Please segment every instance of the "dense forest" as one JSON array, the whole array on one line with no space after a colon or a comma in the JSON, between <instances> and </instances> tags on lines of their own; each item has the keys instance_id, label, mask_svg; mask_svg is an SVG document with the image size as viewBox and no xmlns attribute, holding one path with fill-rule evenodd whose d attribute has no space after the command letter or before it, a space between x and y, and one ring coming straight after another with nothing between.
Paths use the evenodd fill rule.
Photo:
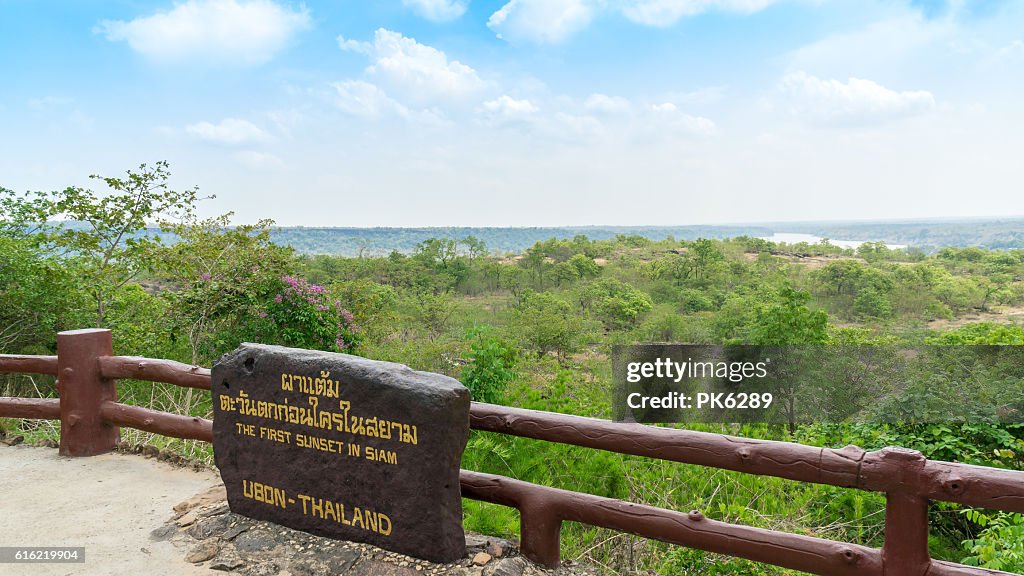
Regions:
<instances>
[{"instance_id":1,"label":"dense forest","mask_svg":"<svg viewBox=\"0 0 1024 576\"><path fill-rule=\"evenodd\" d=\"M22 194L0 188L0 353L53 354L56 331L89 326L110 327L118 354L168 358L207 366L245 340L351 353L451 375L463 381L476 400L608 419L611 413L611 347L616 344L646 342L856 345L867 344L1024 345L1024 251L936 245L934 251L888 249L881 241L846 250L828 243L781 245L746 234L664 232L660 237L624 231L575 230L573 236L532 228L539 239L515 254L484 231L449 229L456 237L393 229L365 245L362 256L308 255L297 240L283 244L271 221L233 227L229 216L198 218L199 191L169 189L166 163L130 170L125 177L96 177L100 192L82 188ZM472 433L462 466L552 486L684 510L699 509L712 518L879 546L885 505L883 495L708 469L484 433ZM1024 470L1024 426L982 418L933 420L923 413L900 424L816 423L793 427L761 424L690 425L700 430L834 447L856 444L870 450L895 445L918 449L930 458ZM787 571L575 524L563 528L564 555L611 572L655 571L664 574L781 574ZM1024 573L1024 520L1023 516L933 503L931 547L934 557ZM125 402L210 417L209 396L168 386L122 381L118 389ZM519 533L516 511L466 500L466 528L506 537ZM2 395L55 396L52 378L4 375ZM210 446L131 432L133 441L152 443L194 459L211 461ZM50 423L0 420L1 427L35 437L57 435ZM396 233L415 245L388 244ZM157 221L165 237L145 233ZM1020 233L1004 222L1003 235Z\"/></svg>"}]
</instances>

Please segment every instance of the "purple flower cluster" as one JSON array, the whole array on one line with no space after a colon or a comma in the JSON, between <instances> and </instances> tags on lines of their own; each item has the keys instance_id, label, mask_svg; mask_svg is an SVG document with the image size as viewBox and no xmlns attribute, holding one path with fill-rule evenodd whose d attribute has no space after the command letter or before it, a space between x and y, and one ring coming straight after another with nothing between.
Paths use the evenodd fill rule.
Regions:
<instances>
[{"instance_id":1,"label":"purple flower cluster","mask_svg":"<svg viewBox=\"0 0 1024 576\"><path fill-rule=\"evenodd\" d=\"M286 306L279 311L281 317L275 318L280 315L273 312L270 320L276 324L287 321L284 318L290 315L286 310L294 306L301 308L308 306L317 311L316 317L321 326L327 323L333 323L335 336L334 343L340 350L350 349L353 345L352 334L358 330L354 322L354 315L338 300L330 300L325 287L317 284L310 283L304 279L292 276L286 276L281 278L283 289L274 296L274 303Z\"/></svg>"},{"instance_id":2,"label":"purple flower cluster","mask_svg":"<svg viewBox=\"0 0 1024 576\"><path fill-rule=\"evenodd\" d=\"M330 309L323 299L327 291L323 286L310 283L303 279L292 276L286 276L281 279L286 285L283 293L280 293L275 296L275 302L281 303L284 298L296 297L305 300L309 305L314 306L321 312L325 312ZM335 306L339 306L340 302L335 302Z\"/></svg>"}]
</instances>

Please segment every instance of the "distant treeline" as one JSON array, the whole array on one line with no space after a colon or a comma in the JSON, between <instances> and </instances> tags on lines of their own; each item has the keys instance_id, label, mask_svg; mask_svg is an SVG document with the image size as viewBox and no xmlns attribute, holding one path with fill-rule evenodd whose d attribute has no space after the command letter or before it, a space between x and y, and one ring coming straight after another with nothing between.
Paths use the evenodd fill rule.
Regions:
<instances>
[{"instance_id":1,"label":"distant treeline","mask_svg":"<svg viewBox=\"0 0 1024 576\"><path fill-rule=\"evenodd\" d=\"M279 245L292 247L297 253L310 255L323 254L353 257L386 255L394 251L406 254L414 253L420 244L431 239L462 240L469 237L482 241L490 254L520 254L537 243L552 239L565 240L584 235L588 240L610 240L619 237L637 236L656 241L668 239L691 241L702 238L723 240L742 236L769 237L776 233L801 233L841 240L884 242L890 245L905 245L931 255L943 247L976 247L1001 250L1024 249L1024 218L1000 219L869 222L825 222L777 223L742 225L519 227L446 227L401 228L275 227L271 233L272 240ZM134 234L160 238L172 244L176 239L173 234L153 228Z\"/></svg>"},{"instance_id":2,"label":"distant treeline","mask_svg":"<svg viewBox=\"0 0 1024 576\"><path fill-rule=\"evenodd\" d=\"M644 226L626 227L613 226L595 227L436 227L414 228L325 228L283 227L275 229L272 235L274 243L293 247L297 252L307 254L328 254L348 256L381 256L391 252L412 253L424 241L435 238L457 240L473 237L483 241L489 251L494 254L522 252L539 242L554 238L560 240L571 239L576 236L585 236L591 240L608 240L620 236L640 236L657 241L670 237L679 240L694 240L700 238L724 239L739 236L765 236L773 234L771 229L758 226L693 226L659 227Z\"/></svg>"},{"instance_id":3,"label":"distant treeline","mask_svg":"<svg viewBox=\"0 0 1024 576\"><path fill-rule=\"evenodd\" d=\"M276 243L293 247L297 252L305 254L330 254L348 256L379 256L395 251L411 254L421 242L433 238L460 240L470 236L482 240L491 253L521 253L539 241L551 239L570 239L580 234L592 240L608 240L620 235L628 236L635 235L658 241L671 237L677 240L694 240L700 238L723 239L741 236L762 237L778 233L805 233L833 239L871 241L882 241L892 244L907 245L931 254L941 247L979 247L991 249L1024 249L1024 218L1007 219L942 221L781 223L748 225L662 226L524 227L352 228L326 228L280 227L271 234Z\"/></svg>"},{"instance_id":4,"label":"distant treeline","mask_svg":"<svg viewBox=\"0 0 1024 576\"><path fill-rule=\"evenodd\" d=\"M779 232L803 233L836 239L882 241L891 244L906 245L920 249L927 253L932 253L943 247L979 247L989 249L1024 249L1024 217L995 219L933 220L870 222L812 222L777 224L765 224L764 226Z\"/></svg>"}]
</instances>

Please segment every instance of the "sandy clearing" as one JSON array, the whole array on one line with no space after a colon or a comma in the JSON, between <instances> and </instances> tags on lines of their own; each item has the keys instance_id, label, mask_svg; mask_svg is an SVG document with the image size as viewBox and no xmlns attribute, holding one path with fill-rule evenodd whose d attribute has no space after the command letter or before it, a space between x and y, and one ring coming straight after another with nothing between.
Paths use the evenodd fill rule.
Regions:
<instances>
[{"instance_id":1,"label":"sandy clearing","mask_svg":"<svg viewBox=\"0 0 1024 576\"><path fill-rule=\"evenodd\" d=\"M83 564L0 564L0 574L15 576L56 575L126 575L156 574L179 575L210 575L212 571L195 567L183 560L184 553L168 542L154 542L148 535L173 515L172 506L220 481L216 474L185 469L135 455L111 454L85 458L63 458L55 449L20 446L0 446L0 546L85 546L87 561Z\"/></svg>"}]
</instances>

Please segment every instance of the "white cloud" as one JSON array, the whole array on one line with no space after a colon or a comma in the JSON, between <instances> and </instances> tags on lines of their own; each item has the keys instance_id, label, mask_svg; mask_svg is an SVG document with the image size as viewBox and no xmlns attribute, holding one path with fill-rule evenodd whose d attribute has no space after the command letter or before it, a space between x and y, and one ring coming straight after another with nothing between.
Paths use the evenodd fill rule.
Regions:
<instances>
[{"instance_id":1,"label":"white cloud","mask_svg":"<svg viewBox=\"0 0 1024 576\"><path fill-rule=\"evenodd\" d=\"M339 46L345 50L366 54L372 62L366 69L367 74L374 76L401 93L401 98L418 101L467 97L483 89L486 85L473 68L456 60L450 60L444 52L396 32L381 28L376 31L373 42L359 42L338 37Z\"/></svg>"},{"instance_id":2,"label":"white cloud","mask_svg":"<svg viewBox=\"0 0 1024 576\"><path fill-rule=\"evenodd\" d=\"M610 96L600 93L596 93L589 96L584 102L584 108L590 111L613 115L628 114L632 109L631 103L625 98L617 96Z\"/></svg>"},{"instance_id":3,"label":"white cloud","mask_svg":"<svg viewBox=\"0 0 1024 576\"><path fill-rule=\"evenodd\" d=\"M538 112L540 109L528 100L524 99L518 100L507 95L503 95L496 99L488 101L483 104L483 108L487 111L497 113L506 116L520 116L532 114Z\"/></svg>"},{"instance_id":4,"label":"white cloud","mask_svg":"<svg viewBox=\"0 0 1024 576\"><path fill-rule=\"evenodd\" d=\"M373 44L367 42L350 39L345 38L342 34L337 37L338 47L344 51L365 54L369 54L373 48Z\"/></svg>"},{"instance_id":5,"label":"white cloud","mask_svg":"<svg viewBox=\"0 0 1024 576\"><path fill-rule=\"evenodd\" d=\"M588 145L606 145L616 142L629 142L633 144L679 142L705 139L717 136L719 127L711 119L683 112L672 102L644 103L598 93L590 96L582 102L566 97L557 98L551 103L556 106L545 114L529 117L530 125L537 129L536 133L560 141Z\"/></svg>"},{"instance_id":6,"label":"white cloud","mask_svg":"<svg viewBox=\"0 0 1024 576\"><path fill-rule=\"evenodd\" d=\"M595 93L582 100L563 95L543 100L543 105L534 99L517 99L506 95L484 102L476 111L479 124L486 127L515 127L527 129L534 141L548 141L588 146L593 145L603 146L616 142L649 143L679 142L710 138L718 135L718 126L711 119L686 113L673 102L644 103L617 96Z\"/></svg>"},{"instance_id":7,"label":"white cloud","mask_svg":"<svg viewBox=\"0 0 1024 576\"><path fill-rule=\"evenodd\" d=\"M932 111L936 105L934 96L929 91L896 91L869 80L851 77L845 83L836 79L824 80L799 71L785 75L782 81L782 89L790 98L795 112L802 116L809 116L828 123L847 124L873 123L890 119L917 115Z\"/></svg>"},{"instance_id":8,"label":"white cloud","mask_svg":"<svg viewBox=\"0 0 1024 576\"><path fill-rule=\"evenodd\" d=\"M343 111L353 116L366 117L376 117L391 113L395 113L402 116L408 116L408 109L388 96L384 91L374 84L359 80L347 80L331 84L335 91L333 98L334 103Z\"/></svg>"},{"instance_id":9,"label":"white cloud","mask_svg":"<svg viewBox=\"0 0 1024 576\"><path fill-rule=\"evenodd\" d=\"M663 133L668 132L692 138L707 138L715 136L718 131L717 125L710 119L681 112L675 104L670 102L649 105L649 120L653 129Z\"/></svg>"},{"instance_id":10,"label":"white cloud","mask_svg":"<svg viewBox=\"0 0 1024 576\"><path fill-rule=\"evenodd\" d=\"M584 0L511 0L491 15L486 25L500 37L512 42L524 41L545 44L559 43L586 27L592 21L593 11L592 1Z\"/></svg>"},{"instance_id":11,"label":"white cloud","mask_svg":"<svg viewBox=\"0 0 1024 576\"><path fill-rule=\"evenodd\" d=\"M221 144L235 145L269 140L269 136L265 131L248 121L234 118L226 118L218 124L213 124L205 121L185 126L185 132L200 139Z\"/></svg>"},{"instance_id":12,"label":"white cloud","mask_svg":"<svg viewBox=\"0 0 1024 576\"><path fill-rule=\"evenodd\" d=\"M798 48L779 59L787 72L804 72L822 78L852 77L884 79L888 82L897 79L928 77L931 66L922 64L928 62L942 62L940 78L950 79L950 72L965 64L965 59L972 59L976 56L965 56L962 39L955 23L947 20L927 20L914 13L877 18L866 25L832 33Z\"/></svg>"},{"instance_id":13,"label":"white cloud","mask_svg":"<svg viewBox=\"0 0 1024 576\"><path fill-rule=\"evenodd\" d=\"M528 123L540 113L540 108L528 99L515 99L505 94L495 99L484 102L477 111L485 125L491 126Z\"/></svg>"},{"instance_id":14,"label":"white cloud","mask_svg":"<svg viewBox=\"0 0 1024 576\"><path fill-rule=\"evenodd\" d=\"M666 28L674 25L682 18L712 11L753 14L783 0L508 0L506 4L491 15L487 24L499 37L512 42L525 41L541 44L553 44L561 42L589 25L597 13L614 11L621 12L627 19L643 25ZM820 2L824 0L803 0L809 2Z\"/></svg>"},{"instance_id":15,"label":"white cloud","mask_svg":"<svg viewBox=\"0 0 1024 576\"><path fill-rule=\"evenodd\" d=\"M435 126L445 124L446 120L443 113L433 108L413 109L392 98L389 94L375 84L361 80L346 80L331 84L333 90L328 99L341 110L352 116L365 119L377 119L396 116L423 124Z\"/></svg>"},{"instance_id":16,"label":"white cloud","mask_svg":"<svg viewBox=\"0 0 1024 576\"><path fill-rule=\"evenodd\" d=\"M658 27L668 27L673 25L683 18L714 10L751 14L778 2L780 0L634 0L623 7L623 13L628 19L641 24Z\"/></svg>"},{"instance_id":17,"label":"white cloud","mask_svg":"<svg viewBox=\"0 0 1024 576\"><path fill-rule=\"evenodd\" d=\"M296 10L268 0L188 0L174 6L171 10L126 21L103 21L94 29L111 41L126 41L133 50L150 58L166 61L200 61L218 64L243 65L257 65L267 61L285 47L294 34L309 27L311 23L309 12L304 6Z\"/></svg>"},{"instance_id":18,"label":"white cloud","mask_svg":"<svg viewBox=\"0 0 1024 576\"><path fill-rule=\"evenodd\" d=\"M403 5L411 8L422 17L435 22L444 22L453 20L459 18L465 11L469 2L466 0L402 0Z\"/></svg>"}]
</instances>

